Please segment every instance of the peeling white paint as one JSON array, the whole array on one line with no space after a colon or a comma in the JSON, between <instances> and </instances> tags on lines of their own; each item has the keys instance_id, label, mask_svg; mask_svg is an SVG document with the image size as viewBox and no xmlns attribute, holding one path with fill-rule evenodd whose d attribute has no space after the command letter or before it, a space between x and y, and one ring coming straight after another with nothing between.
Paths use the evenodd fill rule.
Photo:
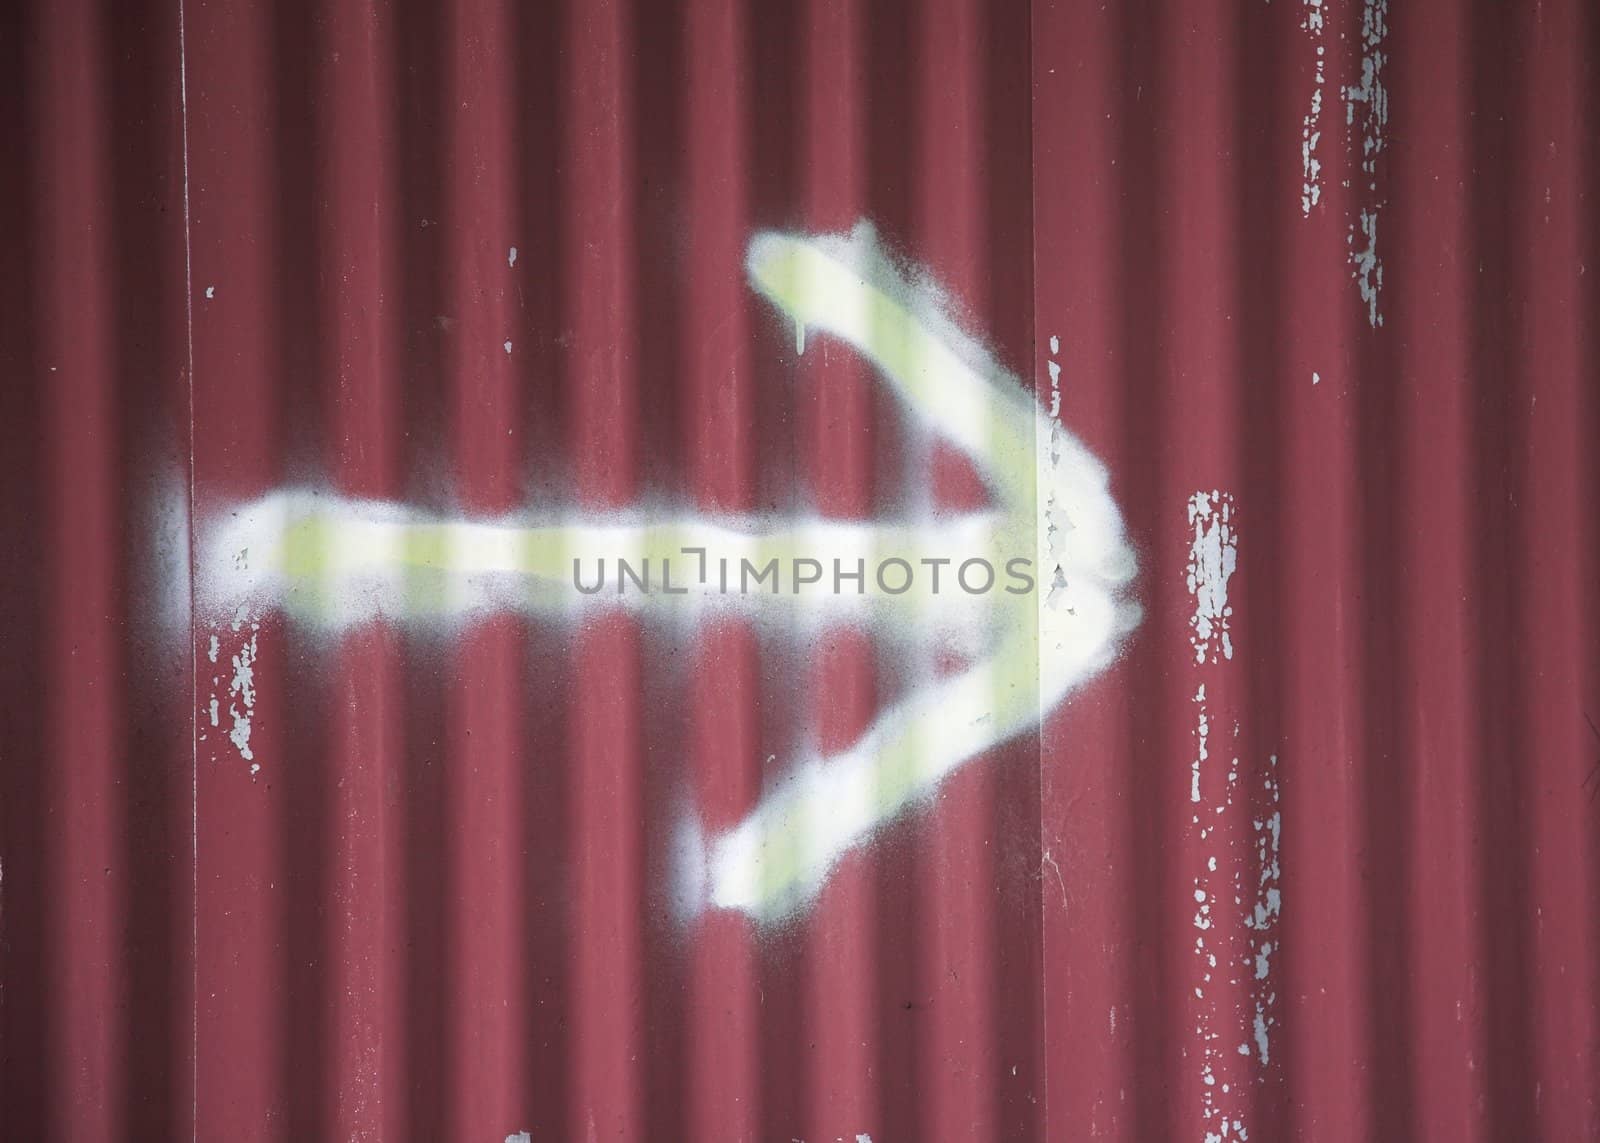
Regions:
<instances>
[{"instance_id":1,"label":"peeling white paint","mask_svg":"<svg viewBox=\"0 0 1600 1143\"><path fill-rule=\"evenodd\" d=\"M1277 994L1270 982L1273 954L1278 951L1276 932L1282 908L1280 854L1282 821L1279 806L1281 794L1277 775L1278 757L1275 753L1269 757L1268 769L1262 781L1260 804L1265 812L1252 819L1256 873L1255 897L1245 923L1253 935L1253 975L1252 988L1254 1008L1253 1030L1259 1063L1264 1067L1270 1063L1270 1030L1277 1025L1276 1006Z\"/></svg>"},{"instance_id":2,"label":"peeling white paint","mask_svg":"<svg viewBox=\"0 0 1600 1143\"><path fill-rule=\"evenodd\" d=\"M1365 244L1359 248L1354 246L1355 232L1354 228L1347 241L1352 245L1350 259L1361 299L1367 305L1369 322L1375 328L1383 324L1383 316L1379 310L1379 297L1383 282L1383 266L1378 253L1378 231L1379 213L1377 207L1369 208L1363 207L1360 211L1357 226Z\"/></svg>"},{"instance_id":3,"label":"peeling white paint","mask_svg":"<svg viewBox=\"0 0 1600 1143\"><path fill-rule=\"evenodd\" d=\"M508 355L512 354L513 344L511 340L507 339L503 344L504 352Z\"/></svg>"},{"instance_id":4,"label":"peeling white paint","mask_svg":"<svg viewBox=\"0 0 1600 1143\"><path fill-rule=\"evenodd\" d=\"M531 1134L528 1130L515 1133L505 1136L504 1143L532 1143ZM515 259L515 249L513 246L512 251L512 258L513 264Z\"/></svg>"},{"instance_id":5,"label":"peeling white paint","mask_svg":"<svg viewBox=\"0 0 1600 1143\"><path fill-rule=\"evenodd\" d=\"M1322 192L1321 162L1316 153L1322 136L1321 123L1326 78L1325 73L1325 47L1322 42L1324 27L1324 0L1303 0L1307 12L1301 26L1307 33L1314 47L1315 57L1314 85L1308 114L1303 118L1301 147L1302 167L1302 214L1308 218L1314 208L1320 204Z\"/></svg>"},{"instance_id":6,"label":"peeling white paint","mask_svg":"<svg viewBox=\"0 0 1600 1143\"><path fill-rule=\"evenodd\" d=\"M509 247L508 254L508 267L514 268L518 255L517 247L513 245Z\"/></svg>"},{"instance_id":7,"label":"peeling white paint","mask_svg":"<svg viewBox=\"0 0 1600 1143\"><path fill-rule=\"evenodd\" d=\"M1224 659L1231 659L1233 654L1230 629L1231 607L1228 602L1228 582L1237 566L1237 543L1233 521L1234 497L1214 490L1209 493L1198 491L1191 496L1188 505L1188 516L1193 535L1187 571L1187 589L1195 600L1195 610L1190 620L1191 640L1197 663L1216 662L1219 651Z\"/></svg>"},{"instance_id":8,"label":"peeling white paint","mask_svg":"<svg viewBox=\"0 0 1600 1143\"><path fill-rule=\"evenodd\" d=\"M1360 82L1345 88L1346 127L1359 136L1360 170L1365 177L1364 200L1356 220L1351 223L1347 243L1351 246L1350 261L1362 300L1367 308L1369 324L1375 329L1384 323L1379 301L1383 283L1383 267L1378 247L1379 215L1384 203L1378 194L1377 163L1387 146L1388 94L1383 75L1388 56L1386 51L1388 0L1364 0L1362 13ZM1359 246L1356 240L1358 231L1363 241Z\"/></svg>"},{"instance_id":9,"label":"peeling white paint","mask_svg":"<svg viewBox=\"0 0 1600 1143\"><path fill-rule=\"evenodd\" d=\"M1053 420L1059 421L1061 406L1061 392L1060 383L1062 367L1054 357L1060 353L1060 341L1058 335L1052 335L1049 339L1050 352L1052 357L1047 364L1048 373L1050 381L1051 397L1048 416Z\"/></svg>"},{"instance_id":10,"label":"peeling white paint","mask_svg":"<svg viewBox=\"0 0 1600 1143\"><path fill-rule=\"evenodd\" d=\"M1185 578L1196 607L1190 621L1190 642L1195 654L1195 749L1189 768L1192 839L1199 844L1192 884L1195 959L1190 980L1199 1071L1199 1112L1207 1141L1246 1141L1247 1084L1270 1060L1277 996L1270 974L1279 945L1274 926L1279 912L1277 849L1280 818L1276 809L1276 756L1259 792L1247 793L1238 748L1240 721L1212 712L1216 702L1229 703L1229 691L1211 686L1233 677L1228 585L1238 566L1235 500L1229 493L1198 491L1187 499L1187 519L1192 535ZM1230 722L1234 749L1225 754L1226 769L1208 768L1209 760L1218 753ZM1246 804L1261 820L1240 817Z\"/></svg>"},{"instance_id":11,"label":"peeling white paint","mask_svg":"<svg viewBox=\"0 0 1600 1143\"><path fill-rule=\"evenodd\" d=\"M1255 979L1260 980L1266 979L1270 970L1269 958L1273 948L1271 941L1265 941L1258 947L1255 957Z\"/></svg>"},{"instance_id":12,"label":"peeling white paint","mask_svg":"<svg viewBox=\"0 0 1600 1143\"><path fill-rule=\"evenodd\" d=\"M259 647L259 621L253 618L247 605L240 605L227 623L225 635L218 635L219 626L208 637L207 659L215 664L226 653L232 670L224 691L219 690L224 681L218 673L211 676L212 689L207 702L206 714L211 727L227 727L226 738L244 761L249 762L251 775L260 771L251 743L257 700L255 673ZM228 638L231 650L224 652L223 637Z\"/></svg>"},{"instance_id":13,"label":"peeling white paint","mask_svg":"<svg viewBox=\"0 0 1600 1143\"><path fill-rule=\"evenodd\" d=\"M254 665L258 649L256 633L253 629L249 639L232 658L234 673L229 685L229 694L238 701L230 701L228 711L233 724L228 737L245 760L252 761L254 756L250 747L252 721L256 700L254 681Z\"/></svg>"}]
</instances>

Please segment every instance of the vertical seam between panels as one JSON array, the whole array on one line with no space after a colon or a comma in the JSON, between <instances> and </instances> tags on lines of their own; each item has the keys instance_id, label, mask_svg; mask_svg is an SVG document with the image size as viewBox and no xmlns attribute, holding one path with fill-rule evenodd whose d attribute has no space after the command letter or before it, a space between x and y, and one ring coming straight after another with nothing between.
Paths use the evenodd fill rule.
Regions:
<instances>
[{"instance_id":1,"label":"vertical seam between panels","mask_svg":"<svg viewBox=\"0 0 1600 1143\"><path fill-rule=\"evenodd\" d=\"M191 1017L191 1140L198 1140L198 962L198 731L193 716L197 699L197 662L194 601L195 595L195 394L193 322L192 233L190 190L185 16L184 0L177 0L181 139L182 150L186 344L189 420L187 534L189 582L189 647L191 671L191 691L189 709L191 728Z\"/></svg>"},{"instance_id":2,"label":"vertical seam between panels","mask_svg":"<svg viewBox=\"0 0 1600 1143\"><path fill-rule=\"evenodd\" d=\"M1039 1001L1040 1011L1037 1074L1042 1106L1041 1121L1037 1125L1039 1139L1050 1139L1049 1081L1050 1059L1049 1018L1048 923L1044 878L1044 859L1048 851L1046 833L1045 714L1042 689L1044 647L1036 641L1036 695L1039 705L1039 717L1036 723L1036 759L1039 787L1038 818L1039 869ZM1034 52L1034 17L1037 0L1029 3L1026 45L1030 69L1028 99L1029 184L1030 325L1028 332L1028 378L1032 401L1038 402L1037 342L1039 330L1037 150L1037 118L1034 112L1038 89L1038 77ZM1036 483L1033 509L1037 530L1040 509ZM1037 609L1044 598L1041 594L1035 598L1036 627L1038 623ZM1034 464L1038 465L1038 442L1036 437Z\"/></svg>"}]
</instances>

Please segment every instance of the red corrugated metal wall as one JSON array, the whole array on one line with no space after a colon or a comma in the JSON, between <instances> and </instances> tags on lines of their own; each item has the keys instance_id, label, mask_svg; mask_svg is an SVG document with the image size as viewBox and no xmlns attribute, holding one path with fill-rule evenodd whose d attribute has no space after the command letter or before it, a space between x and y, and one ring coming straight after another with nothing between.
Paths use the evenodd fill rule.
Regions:
<instances>
[{"instance_id":1,"label":"red corrugated metal wall","mask_svg":"<svg viewBox=\"0 0 1600 1143\"><path fill-rule=\"evenodd\" d=\"M1600 1140L1600 392L1595 373L1600 14L1583 1L985 3L980 0L462 0L454 2L15 3L0 18L0 467L0 1036L0 1134L9 1139L1081 1139ZM755 234L840 235L865 218L894 255L939 283L957 320L1103 461L1136 558L1140 620L1109 667L845 851L814 893L782 916L679 904L684 821L724 838L790 781L799 757L843 758L880 715L958 666L908 654L900 631L841 609L773 620L763 611L487 606L423 615L451 592L411 564L382 614L318 611L326 568L225 607L217 537L286 488L357 515L404 511L435 520L953 519L988 502L982 463L912 420L866 358L820 328L809 352L752 285Z\"/></svg>"}]
</instances>

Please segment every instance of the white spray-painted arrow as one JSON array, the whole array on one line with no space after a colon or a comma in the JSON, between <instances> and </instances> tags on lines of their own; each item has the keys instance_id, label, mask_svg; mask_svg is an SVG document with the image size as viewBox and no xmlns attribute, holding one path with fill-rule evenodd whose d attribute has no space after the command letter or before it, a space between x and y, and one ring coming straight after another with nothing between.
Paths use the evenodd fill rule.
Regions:
<instances>
[{"instance_id":1,"label":"white spray-painted arrow","mask_svg":"<svg viewBox=\"0 0 1600 1143\"><path fill-rule=\"evenodd\" d=\"M310 625L338 630L379 616L407 622L439 622L496 609L572 615L592 606L730 607L761 616L789 607L818 618L853 609L896 631L949 639L977 660L960 672L930 681L883 711L849 750L800 762L736 827L708 838L686 830L679 894L692 913L708 905L778 919L813 899L839 857L909 806L928 797L953 769L1038 723L1073 688L1107 665L1140 612L1123 594L1136 566L1101 464L953 321L938 291L896 268L864 224L847 236L756 235L747 251L749 281L794 325L802 353L808 330L843 341L870 360L913 416L967 454L990 489L994 507L954 517L878 522L690 516L666 523L623 513L551 522L524 515L493 520L441 519L402 506L295 491L277 493L234 510L209 545L200 587L215 608L280 607ZM883 589L869 570L861 595L793 588L724 593L722 582L684 556L695 551L759 567L801 559L850 568L899 557L915 568L946 560L941 590L923 573L897 595ZM574 591L575 568L618 558L663 569L677 559L675 585L686 594ZM975 558L1001 569L1019 556L1031 562L1036 591L965 593L953 581L954 568Z\"/></svg>"}]
</instances>

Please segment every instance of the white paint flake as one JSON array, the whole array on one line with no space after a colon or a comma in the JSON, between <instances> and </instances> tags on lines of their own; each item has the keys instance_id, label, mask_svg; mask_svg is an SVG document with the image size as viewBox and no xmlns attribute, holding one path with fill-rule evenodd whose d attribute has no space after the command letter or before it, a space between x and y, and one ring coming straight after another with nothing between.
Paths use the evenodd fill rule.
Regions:
<instances>
[{"instance_id":1,"label":"white paint flake","mask_svg":"<svg viewBox=\"0 0 1600 1143\"><path fill-rule=\"evenodd\" d=\"M207 286L205 289L205 297L209 300L214 299L216 291L216 286Z\"/></svg>"},{"instance_id":2,"label":"white paint flake","mask_svg":"<svg viewBox=\"0 0 1600 1143\"><path fill-rule=\"evenodd\" d=\"M512 351L513 345L512 341L508 339L509 340L504 341L503 346L504 352L508 355L510 355Z\"/></svg>"},{"instance_id":3,"label":"white paint flake","mask_svg":"<svg viewBox=\"0 0 1600 1143\"><path fill-rule=\"evenodd\" d=\"M1353 278L1357 281L1360 295L1367 308L1369 323L1374 329L1384 324L1379 302L1383 281L1383 267L1378 248L1379 213L1384 205L1378 194L1377 162L1387 145L1388 94L1384 81L1384 70L1388 57L1386 51L1388 0L1363 0L1361 40L1362 50L1360 83L1345 88L1346 128L1360 135L1360 170L1365 177L1364 202L1348 236ZM1358 246L1356 240L1358 230L1365 243Z\"/></svg>"},{"instance_id":4,"label":"white paint flake","mask_svg":"<svg viewBox=\"0 0 1600 1143\"><path fill-rule=\"evenodd\" d=\"M1230 628L1232 609L1227 598L1228 582L1235 570L1237 561L1236 539L1233 521L1234 496L1213 490L1209 493L1198 491L1188 501L1188 518L1193 534L1187 571L1187 589L1195 599L1195 610L1190 619L1191 639L1197 663L1215 662L1219 652L1225 660L1233 656Z\"/></svg>"},{"instance_id":5,"label":"white paint flake","mask_svg":"<svg viewBox=\"0 0 1600 1143\"><path fill-rule=\"evenodd\" d=\"M513 246L509 246L508 255L508 267L514 268L518 255L517 247Z\"/></svg>"},{"instance_id":6,"label":"white paint flake","mask_svg":"<svg viewBox=\"0 0 1600 1143\"><path fill-rule=\"evenodd\" d=\"M217 634L212 634L209 639L207 654L208 660L212 663L217 663L220 647L220 642Z\"/></svg>"},{"instance_id":7,"label":"white paint flake","mask_svg":"<svg viewBox=\"0 0 1600 1143\"><path fill-rule=\"evenodd\" d=\"M1312 383L1314 386L1320 383L1321 378L1319 373L1313 370L1312 377Z\"/></svg>"}]
</instances>

